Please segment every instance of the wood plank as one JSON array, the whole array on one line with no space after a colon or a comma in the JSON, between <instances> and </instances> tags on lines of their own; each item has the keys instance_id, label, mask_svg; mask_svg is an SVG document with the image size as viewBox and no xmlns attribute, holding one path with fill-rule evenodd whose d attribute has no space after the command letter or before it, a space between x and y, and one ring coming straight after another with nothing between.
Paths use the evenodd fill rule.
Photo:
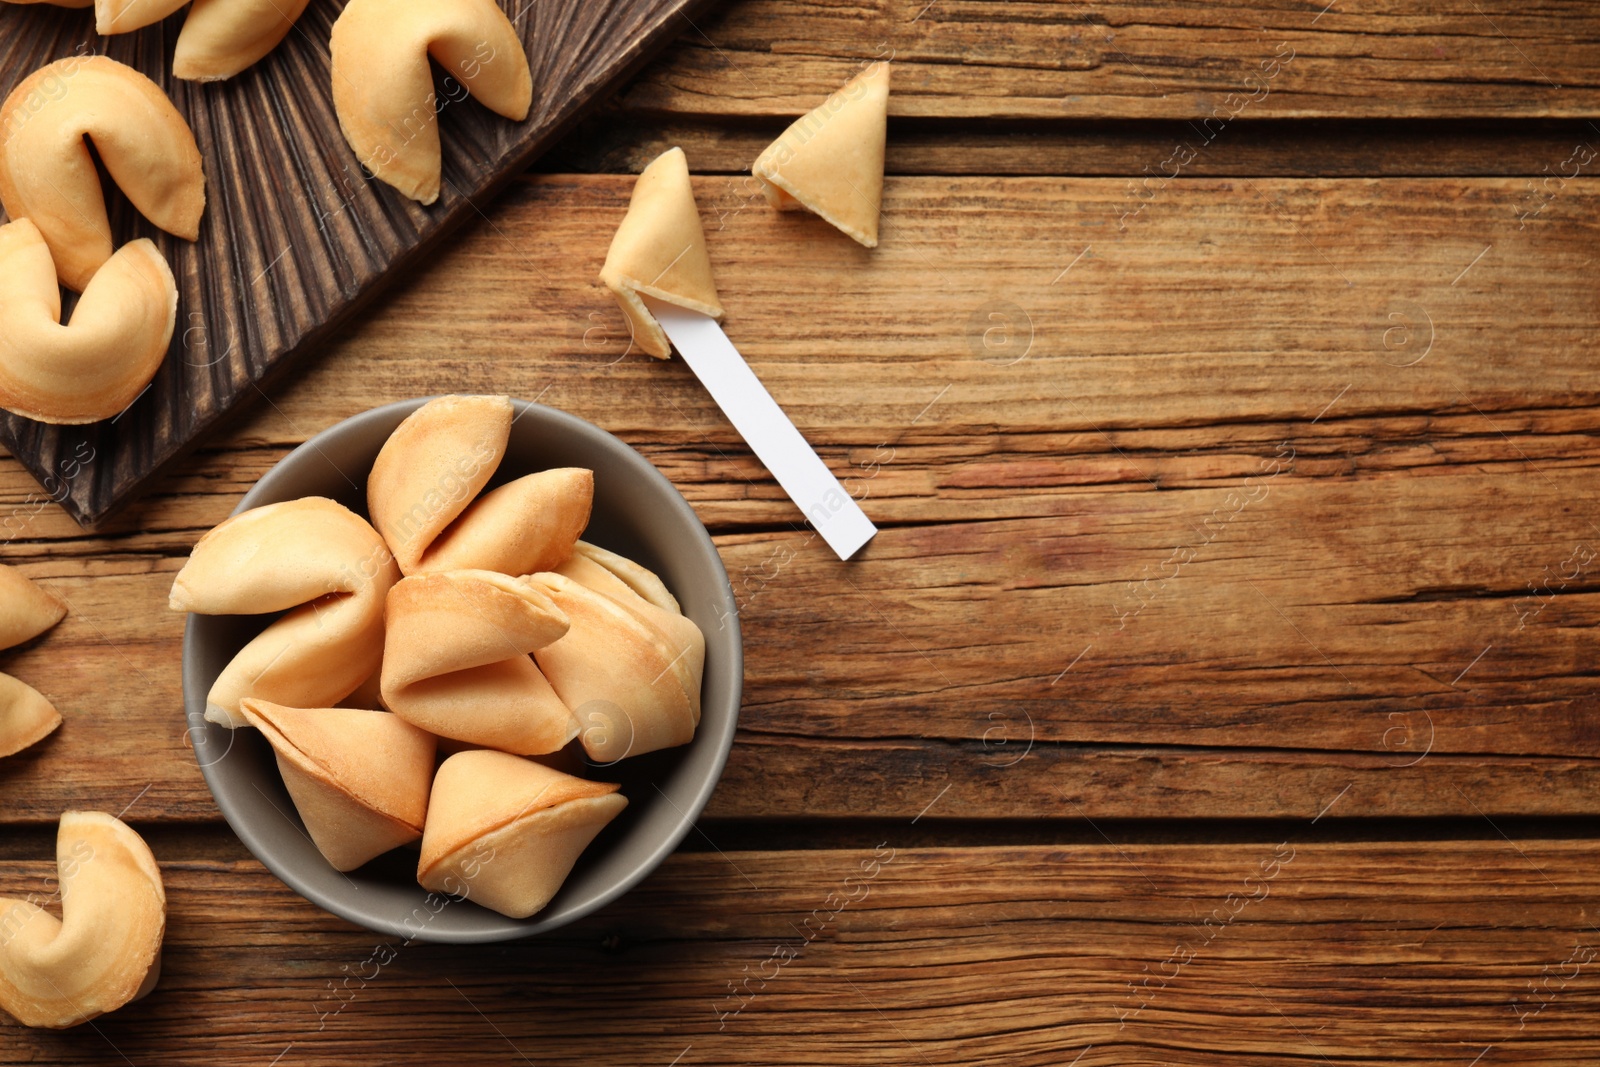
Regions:
<instances>
[{"instance_id":1,"label":"wood plank","mask_svg":"<svg viewBox=\"0 0 1600 1067\"><path fill-rule=\"evenodd\" d=\"M890 55L898 65L890 108L894 115L987 118L1193 118L1234 115L1245 118L1591 116L1596 109L1600 59L1587 43L1596 37L1595 10L1581 0L1561 0L1532 7L1503 0L1453 0L1425 5L1399 0L1350 7L1284 0L1140 3L1036 2L989 3L976 0L818 0L804 4L758 0L718 7L685 32L678 45L632 84L623 97L629 107L649 113L773 116L802 114L843 83L860 64Z\"/></svg>"},{"instance_id":2,"label":"wood plank","mask_svg":"<svg viewBox=\"0 0 1600 1067\"><path fill-rule=\"evenodd\" d=\"M713 810L717 815L917 814L920 783L951 784L952 813L975 818L1056 814L1066 793L1090 815L1299 816L1308 796L1360 779L1343 810L1352 815L1473 814L1460 789L1492 776L1491 813L1593 814L1599 732L1586 652L1600 589L1580 549L1600 536L1576 502L1594 495L1600 420L1586 346L1600 314L1581 266L1593 254L1593 193L1577 182L1518 231L1512 180L1291 181L1199 181L1171 189L1109 246L1062 278L1060 221L1112 198L1106 180L899 179L889 185L902 236L871 258L799 220L751 208L711 232L733 334L766 381L886 529L856 565L830 562L682 365L625 356L614 305L590 280L627 194L628 178L556 176L521 185L500 213L343 338L336 350L98 538L79 535L10 462L0 466L0 556L58 587L80 610L53 636L0 662L60 703L69 725L36 755L7 762L0 807L22 821L50 822L65 804L121 805L155 779L147 811L187 821L215 814L187 752L177 688L181 620L164 612L167 585L191 546L286 449L341 418L385 400L449 390L508 391L569 409L623 435L681 485L717 536L744 609L749 663L744 732ZM968 307L1005 293L1039 311L1036 350L1011 367L970 347ZM817 319L818 293L837 293L841 326ZM1424 322L1431 307L1437 343L1413 366ZM1000 773L1025 736L1036 744L1030 760ZM1338 250L1342 286L1317 249ZM1427 736L1429 759L1402 769Z\"/></svg>"},{"instance_id":3,"label":"wood plank","mask_svg":"<svg viewBox=\"0 0 1600 1067\"><path fill-rule=\"evenodd\" d=\"M1202 180L1174 183L1149 201L1129 196L1126 182L1096 179L897 179L889 182L885 246L873 253L851 247L816 219L777 214L741 196L740 178L710 177L697 185L732 332L778 398L822 444L870 445L915 437L918 416L950 433L1119 430L1314 419L1337 397L1326 418L1485 413L1591 406L1600 394L1583 351L1598 316L1582 267L1593 258L1597 194L1586 180L1555 186L1533 199L1522 180ZM283 411L256 416L226 447L297 440L371 403L430 389L502 387L547 398L620 431L721 446L732 438L687 370L630 353L620 313L594 278L632 182L627 176L545 176L518 186L495 215L341 339L327 362L273 397Z\"/></svg>"},{"instance_id":4,"label":"wood plank","mask_svg":"<svg viewBox=\"0 0 1600 1067\"><path fill-rule=\"evenodd\" d=\"M1596 811L1596 705L1584 662L1600 599L1592 571L1570 552L1599 540L1585 518L1562 510L1570 493L1593 492L1593 466L1563 487L1505 473L1363 479L1283 476L1243 512L1229 509L1227 487L1080 494L1055 517L886 529L857 565L832 562L803 533L726 535L720 541L744 609L748 686L740 743L712 812L725 816L916 814L915 784L951 784L950 815L999 818L1059 813L1065 796L1095 817L1295 815L1313 788L1362 779L1344 815L1470 814L1462 789L1489 775L1499 784L1489 811L1574 814ZM25 565L73 605L75 614L51 637L7 659L6 668L53 697L70 718L58 737L10 763L0 798L11 818L49 821L63 804L103 803L155 783L145 808L175 818L206 818L212 809L187 754L177 683L182 619L164 612L165 592L181 560L146 552ZM102 708L108 676L138 677L121 708ZM1158 569L1185 545L1196 552L1173 576ZM1583 574L1567 585L1549 577L1569 561Z\"/></svg>"},{"instance_id":5,"label":"wood plank","mask_svg":"<svg viewBox=\"0 0 1600 1067\"><path fill-rule=\"evenodd\" d=\"M39 5L0 4L0 98L45 64L77 54L104 53L139 70L164 88L195 133L206 174L208 207L195 244L161 234L116 196L110 222L114 245L145 235L156 239L179 281L179 317L165 362L146 391L121 414L92 426L54 427L0 411L0 440L56 493L78 521L92 525L131 499L161 469L293 363L320 347L335 327L376 294L399 270L431 253L454 228L483 214L478 206L671 38L674 28L703 0L548 0L512 11L538 89L527 120L513 124L466 100L461 84L446 77L439 91L400 105L438 124L443 150L442 195L426 208L370 177L342 137L332 98L328 37L338 12L320 4L308 9L273 54L235 78L212 84L178 81L167 72L181 17L128 34L97 38L92 13Z\"/></svg>"},{"instance_id":6,"label":"wood plank","mask_svg":"<svg viewBox=\"0 0 1600 1067\"><path fill-rule=\"evenodd\" d=\"M1467 1062L1589 1064L1600 1009L1590 917L1600 846L1581 840L1313 844L1287 835L1220 846L1109 844L967 849L909 848L887 839L878 849L680 854L618 904L548 939L496 948L408 944L357 930L301 901L252 861L158 844L171 910L161 986L147 1000L70 1033L31 1032L0 1019L6 1057L31 1064L76 1063L121 1054L131 1062L254 1064L321 1059L432 1064L447 1056L546 1064L892 1063L1052 1065L1251 1063L1255 1064ZM5 892L48 891L49 865L13 861L0 877Z\"/></svg>"},{"instance_id":7,"label":"wood plank","mask_svg":"<svg viewBox=\"0 0 1600 1067\"><path fill-rule=\"evenodd\" d=\"M801 736L743 735L707 811L709 817L852 818L866 813L915 818L935 794L940 798L931 818L982 819L1011 818L1168 819L1313 818L1337 796L1331 819L1595 815L1600 768L1592 757L1570 758L1431 754L1420 760L1405 747L1427 739L1427 718L1414 712L1380 723L1395 750L1360 753L1286 749L1028 743L1030 724L1021 714L999 711L976 716L989 736L964 743L925 739L859 741Z\"/></svg>"}]
</instances>

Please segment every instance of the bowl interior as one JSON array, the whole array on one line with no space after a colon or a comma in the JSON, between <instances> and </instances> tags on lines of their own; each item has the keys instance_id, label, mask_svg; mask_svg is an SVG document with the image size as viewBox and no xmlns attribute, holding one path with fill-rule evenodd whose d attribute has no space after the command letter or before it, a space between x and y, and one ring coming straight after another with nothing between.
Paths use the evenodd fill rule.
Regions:
<instances>
[{"instance_id":1,"label":"bowl interior","mask_svg":"<svg viewBox=\"0 0 1600 1067\"><path fill-rule=\"evenodd\" d=\"M333 870L311 841L281 781L270 746L254 729L231 730L204 720L206 693L232 656L271 621L271 617L189 617L184 650L184 692L189 734L198 762L224 816L253 855L298 893L343 918L386 934L431 941L480 942L510 939L551 930L602 907L636 884L677 846L711 795L732 743L742 694L742 648L733 592L715 547L685 499L649 462L621 441L586 421L541 405L517 401L509 446L492 486L532 472L563 465L591 468L595 474L594 510L584 540L637 560L660 576L707 638L701 725L688 746L627 759L612 765L579 769L587 777L620 782L630 805L587 849L562 889L546 908L527 920L510 919L472 903L429 894L416 883L417 846L396 850L347 875ZM388 405L356 416L307 441L276 466L244 498L237 511L310 495L329 496L365 516L366 475L383 444L401 420L426 402L425 398Z\"/></svg>"}]
</instances>

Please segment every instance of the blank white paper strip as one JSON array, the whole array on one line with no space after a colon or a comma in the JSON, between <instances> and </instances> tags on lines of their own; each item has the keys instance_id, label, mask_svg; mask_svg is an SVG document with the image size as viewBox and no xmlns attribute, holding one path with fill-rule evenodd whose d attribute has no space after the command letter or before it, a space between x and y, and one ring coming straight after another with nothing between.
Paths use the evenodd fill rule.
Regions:
<instances>
[{"instance_id":1,"label":"blank white paper strip","mask_svg":"<svg viewBox=\"0 0 1600 1067\"><path fill-rule=\"evenodd\" d=\"M876 528L773 399L714 319L705 315L646 297L647 305L681 355L741 435L840 559L848 559L876 534Z\"/></svg>"}]
</instances>

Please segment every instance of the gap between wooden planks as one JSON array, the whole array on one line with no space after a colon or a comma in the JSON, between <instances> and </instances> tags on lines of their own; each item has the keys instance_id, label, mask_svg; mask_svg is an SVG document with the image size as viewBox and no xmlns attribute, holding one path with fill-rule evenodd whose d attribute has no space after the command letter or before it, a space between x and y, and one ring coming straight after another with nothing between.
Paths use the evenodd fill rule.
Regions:
<instances>
[{"instance_id":1,"label":"gap between wooden planks","mask_svg":"<svg viewBox=\"0 0 1600 1067\"><path fill-rule=\"evenodd\" d=\"M1537 181L1558 174L1577 146L1600 140L1600 130L1586 120L1254 120L1234 124L1207 140L1192 122L1172 120L955 120L895 118L890 124L884 169L889 175L1046 176L1120 176L1130 183L1161 172L1177 145L1206 146L1182 171L1184 177L1464 177L1522 175ZM683 147L696 174L748 174L755 159L787 125L786 118L640 115L614 103L591 116L534 165L539 173L637 173L669 147Z\"/></svg>"},{"instance_id":2,"label":"gap between wooden planks","mask_svg":"<svg viewBox=\"0 0 1600 1067\"><path fill-rule=\"evenodd\" d=\"M1600 991L1593 912L1600 846L1584 840L1312 844L1288 836L1220 845L1103 844L1021 848L903 848L890 837L875 849L679 854L619 903L551 937L490 950L405 943L359 930L302 901L250 859L219 829L196 833L192 849L161 841L170 915L161 984L149 999L67 1034L27 1031L0 1019L0 1045L8 1061L53 1065L121 1055L133 1063L252 1065L353 1061L436 1064L441 1058L548 1064L1011 1065L1405 1063L1591 1063ZM0 876L5 893L48 891L49 864L21 861Z\"/></svg>"},{"instance_id":3,"label":"gap between wooden planks","mask_svg":"<svg viewBox=\"0 0 1600 1067\"><path fill-rule=\"evenodd\" d=\"M811 552L787 504L681 365L628 356L613 303L591 280L632 179L554 175L521 183L496 214L349 332L326 357L102 536L85 538L4 465L5 557L64 593L78 610L57 633L4 661L61 705L69 725L37 753L9 761L0 802L15 820L47 823L67 804L106 805L152 784L148 810L176 820L215 816L185 746L177 684L181 619L164 611L165 590L191 545L288 446L348 415L391 399L444 391L504 391L574 410L636 443L685 490L718 535L747 620L749 680L743 738L712 808L715 815L916 814L924 784L949 785L952 816L1102 815L1293 816L1353 780L1348 814L1593 813L1600 737L1586 663L1596 604L1593 562L1558 581L1596 536L1577 503L1593 492L1596 386L1586 347L1598 314L1584 265L1593 258L1595 194L1576 182L1525 220L1519 180L1199 180L1174 187L1126 221L1122 183L1096 179L891 179L886 246L869 256L814 219L779 216L758 205L720 216L728 178L702 178L698 186L733 334L770 388L888 528L859 563L845 568ZM1024 350L984 345L996 306Z\"/></svg>"}]
</instances>

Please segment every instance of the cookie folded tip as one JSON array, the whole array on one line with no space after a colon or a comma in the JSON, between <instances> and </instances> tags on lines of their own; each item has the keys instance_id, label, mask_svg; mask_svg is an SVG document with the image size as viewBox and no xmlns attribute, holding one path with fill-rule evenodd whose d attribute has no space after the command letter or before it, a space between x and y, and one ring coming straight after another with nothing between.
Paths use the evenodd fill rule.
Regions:
<instances>
[{"instance_id":1,"label":"cookie folded tip","mask_svg":"<svg viewBox=\"0 0 1600 1067\"><path fill-rule=\"evenodd\" d=\"M41 741L61 725L62 718L50 701L31 687L8 675L0 674L0 758L13 755Z\"/></svg>"},{"instance_id":2,"label":"cookie folded tip","mask_svg":"<svg viewBox=\"0 0 1600 1067\"><path fill-rule=\"evenodd\" d=\"M671 342L642 299L645 295L722 321L725 313L715 285L702 222L694 196L686 155L678 146L661 154L644 169L635 185L627 211L612 240L600 277L629 321L635 344L656 358L669 358Z\"/></svg>"},{"instance_id":3,"label":"cookie folded tip","mask_svg":"<svg viewBox=\"0 0 1600 1067\"><path fill-rule=\"evenodd\" d=\"M762 183L768 203L780 210L810 210L867 248L877 247L882 194L890 74L890 64L878 61L865 69L823 103L792 124L757 159L751 171Z\"/></svg>"}]
</instances>

